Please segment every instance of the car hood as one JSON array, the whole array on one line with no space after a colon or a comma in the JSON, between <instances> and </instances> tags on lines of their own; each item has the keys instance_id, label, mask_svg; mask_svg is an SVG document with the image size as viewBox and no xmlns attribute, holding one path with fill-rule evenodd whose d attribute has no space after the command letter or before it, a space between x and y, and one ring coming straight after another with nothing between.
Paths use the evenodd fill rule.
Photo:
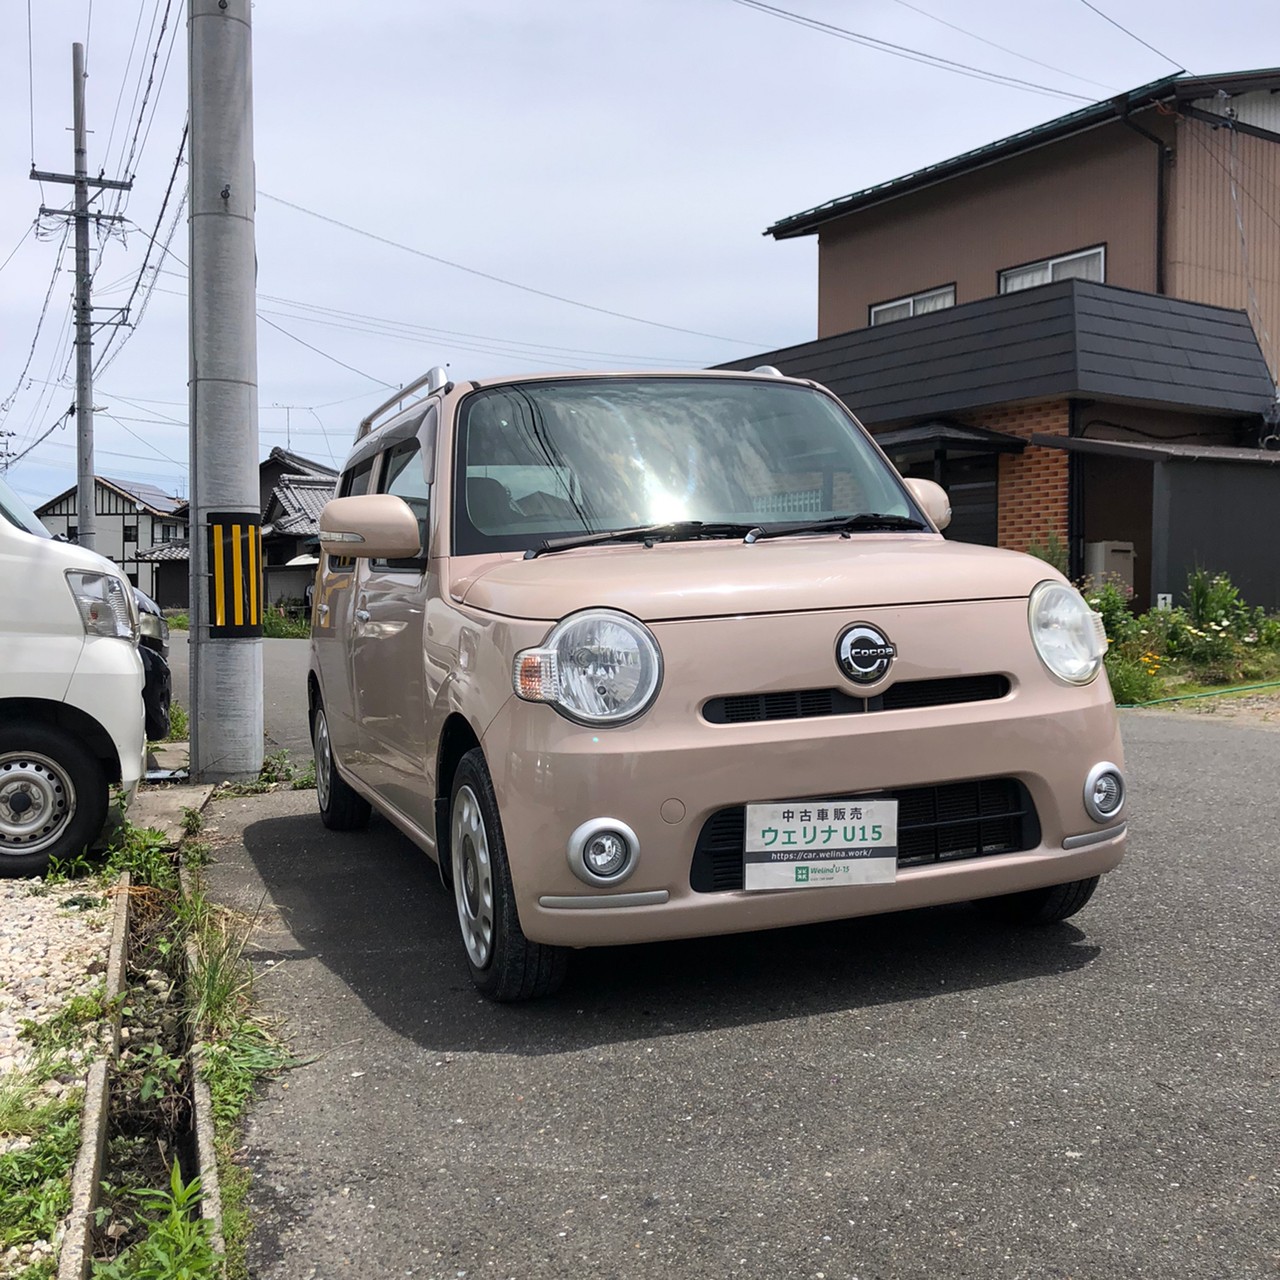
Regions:
<instances>
[{"instance_id":1,"label":"car hood","mask_svg":"<svg viewBox=\"0 0 1280 1280\"><path fill-rule=\"evenodd\" d=\"M1038 581L1060 576L1046 563L1019 553L942 540L938 535L856 534L847 539L832 535L793 537L747 544L737 540L638 545L618 544L570 550L526 560L518 556L454 558L451 567L452 595L470 607L509 617L552 621L582 608L605 606L621 609L644 621L837 609L859 609L920 603L1026 597Z\"/></svg>"}]
</instances>

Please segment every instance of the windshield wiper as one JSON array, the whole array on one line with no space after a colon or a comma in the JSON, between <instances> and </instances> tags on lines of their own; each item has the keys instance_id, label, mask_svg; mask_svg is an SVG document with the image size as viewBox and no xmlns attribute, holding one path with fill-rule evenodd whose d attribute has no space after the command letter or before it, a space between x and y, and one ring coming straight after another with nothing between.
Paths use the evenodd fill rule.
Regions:
<instances>
[{"instance_id":1,"label":"windshield wiper","mask_svg":"<svg viewBox=\"0 0 1280 1280\"><path fill-rule=\"evenodd\" d=\"M761 539L811 532L836 532L847 534L853 531L894 530L922 531L928 528L926 524L914 518L891 514L868 512L854 515L830 517L814 521L771 525L767 527L757 526L746 533L744 542L753 543Z\"/></svg>"},{"instance_id":2,"label":"windshield wiper","mask_svg":"<svg viewBox=\"0 0 1280 1280\"><path fill-rule=\"evenodd\" d=\"M525 551L524 559L533 559L543 554L607 543L643 542L649 544L661 541L683 541L704 538L740 537L749 534L753 527L746 523L682 521L625 528L542 540L538 546Z\"/></svg>"}]
</instances>

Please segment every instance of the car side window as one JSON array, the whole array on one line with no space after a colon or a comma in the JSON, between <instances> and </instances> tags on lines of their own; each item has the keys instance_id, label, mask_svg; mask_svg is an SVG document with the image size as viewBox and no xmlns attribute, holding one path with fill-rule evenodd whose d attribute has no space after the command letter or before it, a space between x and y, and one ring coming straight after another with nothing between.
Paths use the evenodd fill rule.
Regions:
<instances>
[{"instance_id":1,"label":"car side window","mask_svg":"<svg viewBox=\"0 0 1280 1280\"><path fill-rule=\"evenodd\" d=\"M373 467L376 458L371 456L342 474L337 484L336 497L362 496L369 491ZM327 565L331 571L348 571L354 566L354 558L330 554Z\"/></svg>"},{"instance_id":2,"label":"car side window","mask_svg":"<svg viewBox=\"0 0 1280 1280\"><path fill-rule=\"evenodd\" d=\"M394 445L385 455L385 464L377 491L400 497L416 515L420 533L420 553L418 557L373 561L371 567L378 570L423 572L426 564L428 531L429 489L419 439L413 438Z\"/></svg>"}]
</instances>

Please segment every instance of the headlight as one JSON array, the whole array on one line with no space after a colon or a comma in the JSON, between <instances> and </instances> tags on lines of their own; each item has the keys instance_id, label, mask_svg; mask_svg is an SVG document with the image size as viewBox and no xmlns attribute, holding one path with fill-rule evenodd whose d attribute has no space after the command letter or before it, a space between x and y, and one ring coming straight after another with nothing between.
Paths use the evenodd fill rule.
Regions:
<instances>
[{"instance_id":1,"label":"headlight","mask_svg":"<svg viewBox=\"0 0 1280 1280\"><path fill-rule=\"evenodd\" d=\"M169 627L165 618L148 612L140 612L139 619L139 628L142 635L164 642L169 640Z\"/></svg>"},{"instance_id":2,"label":"headlight","mask_svg":"<svg viewBox=\"0 0 1280 1280\"><path fill-rule=\"evenodd\" d=\"M86 634L136 639L137 625L130 588L122 579L112 574L87 571L67 571L66 578L80 613Z\"/></svg>"},{"instance_id":3,"label":"headlight","mask_svg":"<svg viewBox=\"0 0 1280 1280\"><path fill-rule=\"evenodd\" d=\"M590 725L623 724L644 712L655 698L663 672L658 644L645 626L630 616L610 610L594 609L569 616L554 628L542 646L517 653L513 666L514 692L523 700L552 703L571 719Z\"/></svg>"},{"instance_id":4,"label":"headlight","mask_svg":"<svg viewBox=\"0 0 1280 1280\"><path fill-rule=\"evenodd\" d=\"M1101 616L1090 609L1078 591L1067 584L1055 581L1043 581L1030 594L1028 616L1031 635L1039 657L1052 674L1069 683L1083 685L1095 679L1101 668L1107 645L1105 631Z\"/></svg>"}]
</instances>

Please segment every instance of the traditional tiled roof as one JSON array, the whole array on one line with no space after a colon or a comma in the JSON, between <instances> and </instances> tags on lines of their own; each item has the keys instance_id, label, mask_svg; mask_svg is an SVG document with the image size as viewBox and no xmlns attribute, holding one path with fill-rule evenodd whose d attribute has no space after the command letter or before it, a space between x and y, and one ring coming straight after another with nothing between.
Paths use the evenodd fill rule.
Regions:
<instances>
[{"instance_id":1,"label":"traditional tiled roof","mask_svg":"<svg viewBox=\"0 0 1280 1280\"><path fill-rule=\"evenodd\" d=\"M264 517L263 537L278 535L294 537L317 536L320 512L328 501L334 496L335 476L316 476L292 475L283 477L273 490Z\"/></svg>"},{"instance_id":2,"label":"traditional tiled roof","mask_svg":"<svg viewBox=\"0 0 1280 1280\"><path fill-rule=\"evenodd\" d=\"M183 562L188 561L190 556L189 543L185 540L174 540L160 543L137 553L136 560L155 563L164 562Z\"/></svg>"},{"instance_id":3,"label":"traditional tiled roof","mask_svg":"<svg viewBox=\"0 0 1280 1280\"><path fill-rule=\"evenodd\" d=\"M333 468L276 445L271 451L266 462L277 461L296 474L327 477L335 480L339 472Z\"/></svg>"}]
</instances>

